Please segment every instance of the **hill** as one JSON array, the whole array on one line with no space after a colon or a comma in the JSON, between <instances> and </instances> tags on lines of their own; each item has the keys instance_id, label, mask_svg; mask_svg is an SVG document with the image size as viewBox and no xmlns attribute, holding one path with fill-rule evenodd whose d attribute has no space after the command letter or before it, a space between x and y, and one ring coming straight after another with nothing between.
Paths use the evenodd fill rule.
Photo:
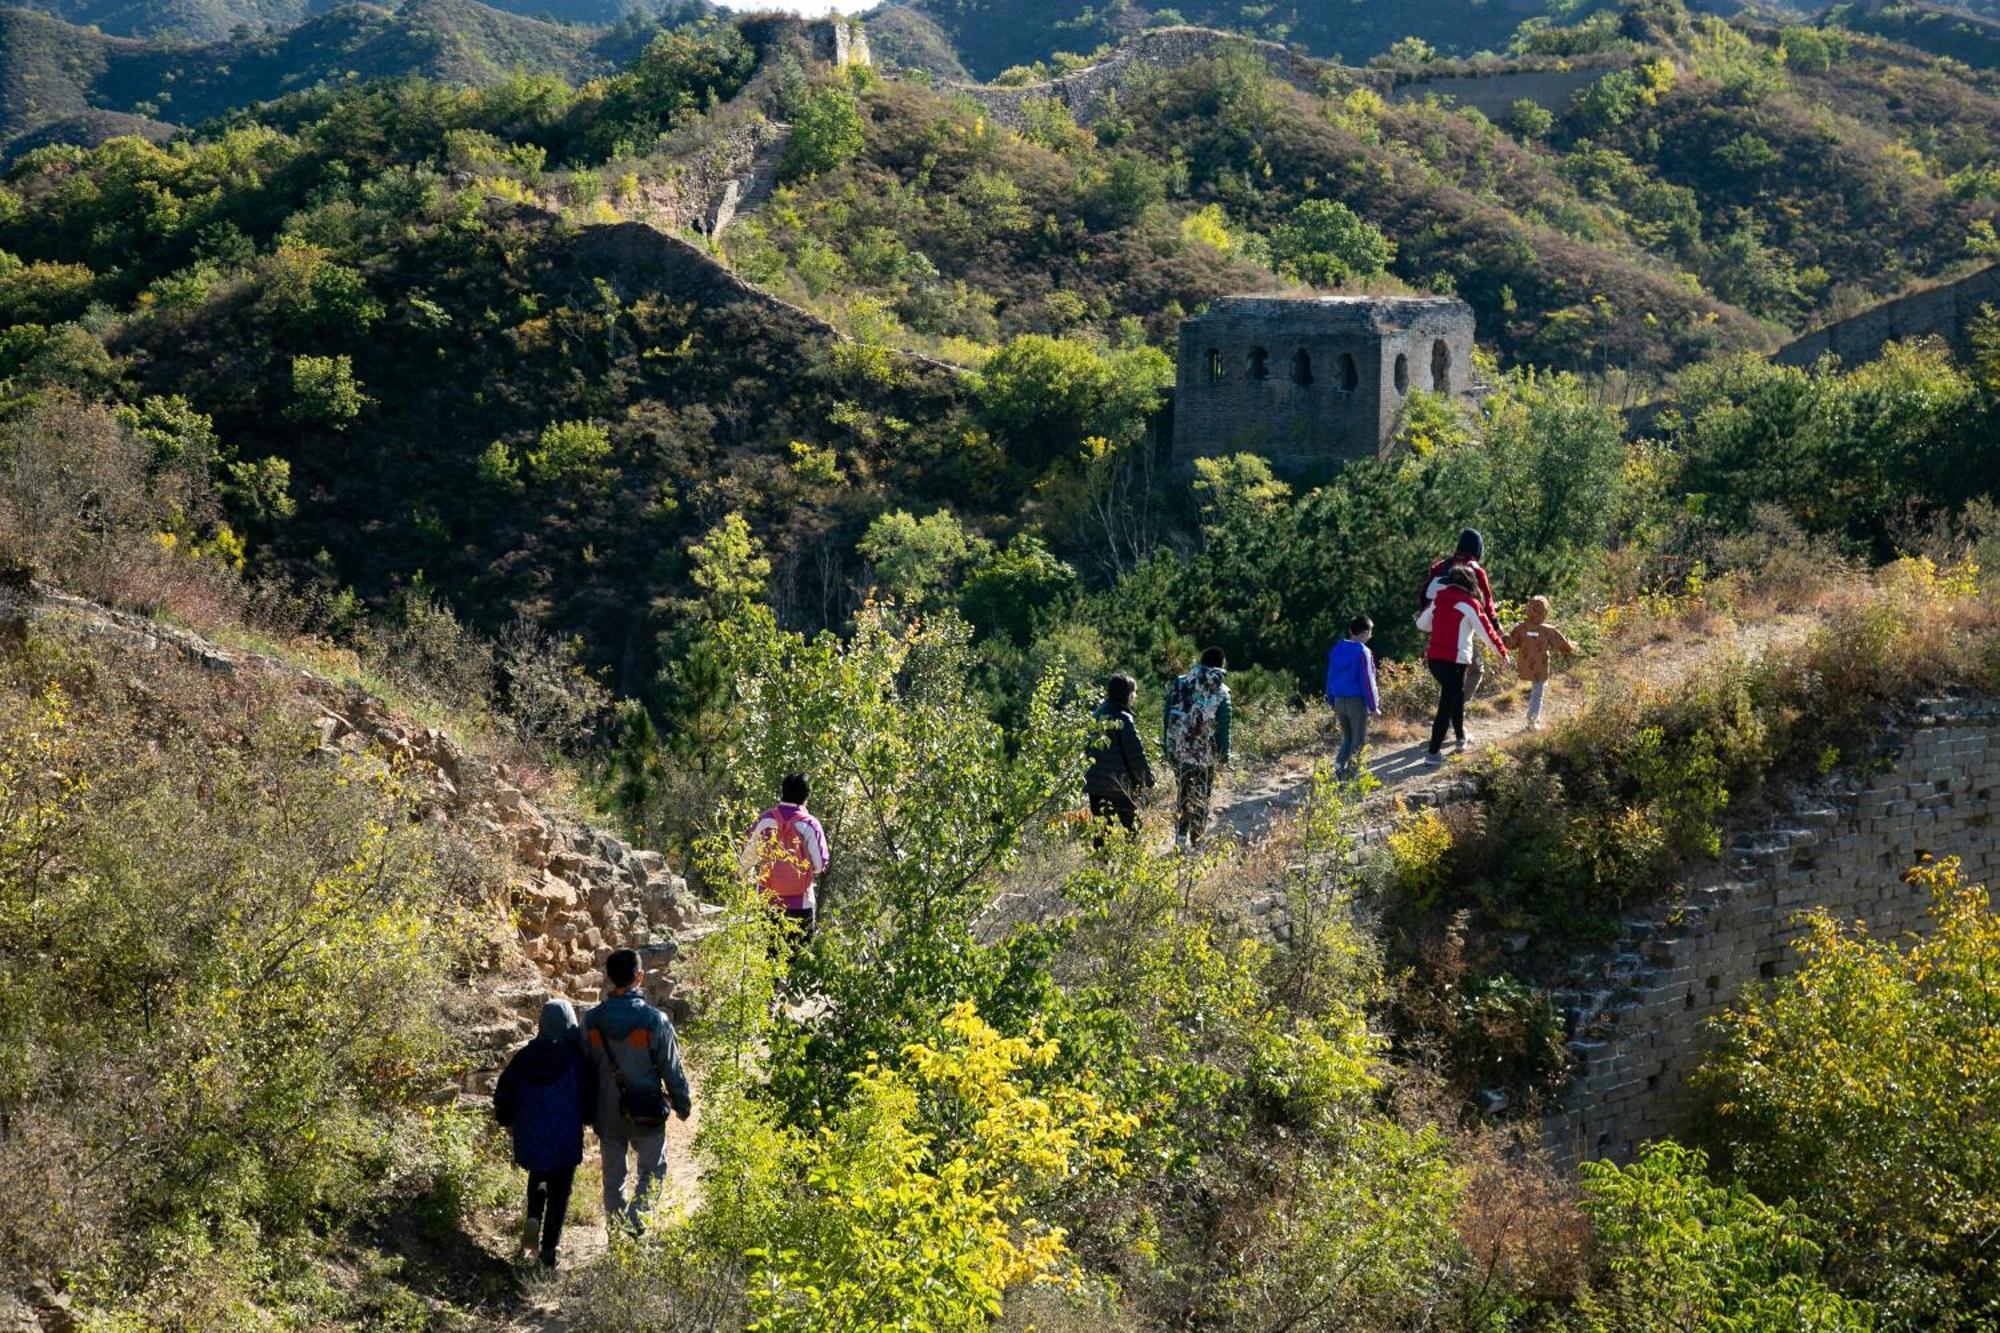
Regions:
<instances>
[{"instance_id":1,"label":"hill","mask_svg":"<svg viewBox=\"0 0 2000 1333\"><path fill-rule=\"evenodd\" d=\"M45 0L25 6L70 24L117 36L161 40L179 44L204 44L282 34L312 18L324 16L340 6L319 0ZM630 21L645 25L663 16L677 22L715 12L706 0L511 0L497 8L521 17L562 24L607 27Z\"/></svg>"},{"instance_id":2,"label":"hill","mask_svg":"<svg viewBox=\"0 0 2000 1333\"><path fill-rule=\"evenodd\" d=\"M1866 0L1862 3L1835 4L1826 12L1825 23L1890 40L1939 56L1947 56L1982 69L2000 68L2000 18L1991 13L1916 0Z\"/></svg>"},{"instance_id":3,"label":"hill","mask_svg":"<svg viewBox=\"0 0 2000 1333\"><path fill-rule=\"evenodd\" d=\"M43 142L96 142L112 133L139 132L158 138L169 125L193 126L234 110L327 84L413 76L455 85L485 85L515 74L550 75L571 83L611 72L637 54L657 28L651 21L609 29L585 29L523 17L471 0L408 0L398 10L348 3L277 34L186 46L110 37L25 9L0 10L0 140L38 132L7 151L13 154Z\"/></svg>"}]
</instances>

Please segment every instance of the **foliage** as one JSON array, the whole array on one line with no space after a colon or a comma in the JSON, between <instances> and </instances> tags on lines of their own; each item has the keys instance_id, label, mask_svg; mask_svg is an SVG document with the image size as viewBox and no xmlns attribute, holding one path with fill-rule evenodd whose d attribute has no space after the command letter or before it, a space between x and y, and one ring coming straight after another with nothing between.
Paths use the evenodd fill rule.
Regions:
<instances>
[{"instance_id":1,"label":"foliage","mask_svg":"<svg viewBox=\"0 0 2000 1333\"><path fill-rule=\"evenodd\" d=\"M1725 1044L1708 1071L1717 1093L1716 1120L1738 1175L1755 1190L1793 1202L1826 1238L1831 1271L1842 1288L1876 1301L1893 1327L1977 1328L2000 1303L2000 1271L1986 1242L2000 1197L1995 1154L2000 1063L1993 1044L1993 1015L2000 1000L2000 924L1984 886L1963 882L1956 857L1913 869L1910 882L1931 895L1931 930L1904 943L1871 937L1864 928L1812 913L1796 945L1800 968L1785 980L1747 996L1724 1023Z\"/></svg>"},{"instance_id":2,"label":"foliage","mask_svg":"<svg viewBox=\"0 0 2000 1333\"><path fill-rule=\"evenodd\" d=\"M363 393L354 373L351 357L343 354L329 357L303 355L292 359L292 379L293 401L288 410L293 419L305 423L325 425L337 431L347 429L373 400Z\"/></svg>"},{"instance_id":3,"label":"foliage","mask_svg":"<svg viewBox=\"0 0 2000 1333\"><path fill-rule=\"evenodd\" d=\"M396 777L350 760L330 768L261 699L228 697L222 687L147 664L149 687L123 688L127 665L56 639L35 639L0 666L6 722L0 729L0 972L0 1021L8 1035L0 1091L10 1122L0 1155L24 1192L0 1212L0 1249L11 1272L75 1281L81 1304L108 1309L171 1309L191 1326L234 1322L288 1300L283 1277L312 1243L391 1195L450 1180L436 1173L461 1125L431 1097L451 1057L442 1003L472 944L449 859L429 826L416 823Z\"/></svg>"},{"instance_id":4,"label":"foliage","mask_svg":"<svg viewBox=\"0 0 2000 1333\"><path fill-rule=\"evenodd\" d=\"M963 1002L943 1018L943 1040L904 1049L907 1071L877 1068L858 1075L845 1109L798 1151L807 1191L788 1195L775 1219L776 1242L751 1255L761 1262L751 1279L752 1328L774 1332L898 1324L948 1330L985 1329L1011 1286L1053 1277L1064 1258L1063 1232L1028 1213L1028 1198L1063 1178L1093 1172L1119 1173L1125 1159L1117 1143L1133 1131L1132 1117L1111 1112L1094 1092L1046 1079L1060 1051L1054 1042L1002 1037ZM949 1124L958 1131L945 1147L923 1124Z\"/></svg>"},{"instance_id":5,"label":"foliage","mask_svg":"<svg viewBox=\"0 0 2000 1333\"><path fill-rule=\"evenodd\" d=\"M1877 1327L1872 1309L1836 1294L1824 1280L1830 1257L1813 1227L1792 1209L1772 1207L1739 1186L1723 1187L1708 1182L1703 1153L1665 1141L1650 1145L1630 1167L1602 1161L1584 1164L1584 1206L1595 1228L1603 1279L1584 1300L1581 1327L1597 1333L1666 1329L1691 1333L1811 1331L1815 1333L1864 1333Z\"/></svg>"},{"instance_id":6,"label":"foliage","mask_svg":"<svg viewBox=\"0 0 2000 1333\"><path fill-rule=\"evenodd\" d=\"M1681 481L1701 515L1724 528L1741 527L1758 504L1780 504L1809 532L1827 533L1873 554L1889 555L1889 524L1902 510L1950 511L1974 497L1995 466L1989 408L1972 379L1938 348L1894 343L1881 359L1847 372L1829 363L1807 370L1734 360L1689 370L1679 381L1679 403L1666 435L1683 459Z\"/></svg>"},{"instance_id":7,"label":"foliage","mask_svg":"<svg viewBox=\"0 0 2000 1333\"><path fill-rule=\"evenodd\" d=\"M1136 436L1159 403L1162 390L1172 381L1172 367L1162 352L1149 347L1103 353L1075 340L1030 334L1012 340L1000 348L978 374L973 388L994 428L1011 441L1013 458L1033 470L1076 455L1087 437L1129 441Z\"/></svg>"},{"instance_id":8,"label":"foliage","mask_svg":"<svg viewBox=\"0 0 2000 1333\"><path fill-rule=\"evenodd\" d=\"M865 145L864 127L856 98L852 90L836 82L817 86L804 97L794 115L791 135L780 170L785 179L798 179L833 170L856 156Z\"/></svg>"},{"instance_id":9,"label":"foliage","mask_svg":"<svg viewBox=\"0 0 2000 1333\"><path fill-rule=\"evenodd\" d=\"M991 550L983 538L968 534L951 510L940 510L920 520L900 509L877 517L871 524L856 550L873 565L880 587L903 607L918 608L955 585L963 571Z\"/></svg>"},{"instance_id":10,"label":"foliage","mask_svg":"<svg viewBox=\"0 0 2000 1333\"><path fill-rule=\"evenodd\" d=\"M1286 221L1271 232L1271 253L1281 272L1318 286L1341 286L1353 277L1366 277L1382 272L1395 257L1396 247L1375 227L1361 218L1343 203L1324 199L1307 199L1297 206Z\"/></svg>"}]
</instances>

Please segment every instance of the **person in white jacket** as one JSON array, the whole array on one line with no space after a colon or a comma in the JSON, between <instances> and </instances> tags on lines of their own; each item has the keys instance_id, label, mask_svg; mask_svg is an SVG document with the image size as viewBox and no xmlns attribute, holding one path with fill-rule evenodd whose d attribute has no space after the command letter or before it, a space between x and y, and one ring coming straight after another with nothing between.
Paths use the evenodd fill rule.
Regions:
<instances>
[{"instance_id":1,"label":"person in white jacket","mask_svg":"<svg viewBox=\"0 0 2000 1333\"><path fill-rule=\"evenodd\" d=\"M1439 685L1440 697L1426 762L1434 767L1444 762L1442 747L1447 727L1454 731L1458 753L1469 748L1464 725L1465 677L1478 643L1505 661L1508 654L1497 636L1488 629L1472 572L1459 566L1444 574L1436 595L1416 618L1417 627L1428 633L1427 665Z\"/></svg>"}]
</instances>

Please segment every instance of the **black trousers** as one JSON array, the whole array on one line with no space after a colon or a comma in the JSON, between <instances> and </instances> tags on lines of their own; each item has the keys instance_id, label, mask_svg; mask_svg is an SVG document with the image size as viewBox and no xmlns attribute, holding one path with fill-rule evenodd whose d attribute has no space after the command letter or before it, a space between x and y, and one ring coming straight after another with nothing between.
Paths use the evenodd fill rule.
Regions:
<instances>
[{"instance_id":1,"label":"black trousers","mask_svg":"<svg viewBox=\"0 0 2000 1333\"><path fill-rule=\"evenodd\" d=\"M1433 754L1441 751L1447 727L1453 731L1457 740L1465 740L1464 710L1465 704L1464 682L1467 669L1465 664L1433 660L1426 661L1430 671L1439 684L1440 698L1433 724L1429 749Z\"/></svg>"},{"instance_id":2,"label":"black trousers","mask_svg":"<svg viewBox=\"0 0 2000 1333\"><path fill-rule=\"evenodd\" d=\"M527 1198L527 1217L541 1219L540 1255L544 1265L553 1266L566 1216L576 1168L570 1167L552 1171L530 1171L528 1175Z\"/></svg>"},{"instance_id":3,"label":"black trousers","mask_svg":"<svg viewBox=\"0 0 2000 1333\"><path fill-rule=\"evenodd\" d=\"M1135 831L1138 823L1136 804L1130 796L1120 793L1104 793L1088 792L1089 808L1096 828L1093 839L1095 846L1102 847L1106 837L1104 822L1115 818L1127 832Z\"/></svg>"}]
</instances>

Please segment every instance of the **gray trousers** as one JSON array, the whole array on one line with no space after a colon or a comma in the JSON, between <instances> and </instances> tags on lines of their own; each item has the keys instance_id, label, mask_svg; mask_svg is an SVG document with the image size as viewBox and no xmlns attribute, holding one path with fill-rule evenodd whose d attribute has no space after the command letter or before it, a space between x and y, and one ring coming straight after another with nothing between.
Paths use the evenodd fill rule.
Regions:
<instances>
[{"instance_id":1,"label":"gray trousers","mask_svg":"<svg viewBox=\"0 0 2000 1333\"><path fill-rule=\"evenodd\" d=\"M1539 721L1543 706L1547 684L1547 680L1532 681L1526 715L1530 722Z\"/></svg>"},{"instance_id":2,"label":"gray trousers","mask_svg":"<svg viewBox=\"0 0 2000 1333\"><path fill-rule=\"evenodd\" d=\"M631 1139L601 1135L599 1140L602 1170L603 1202L607 1225L612 1225L622 1218L636 1228L664 1179L665 1132L663 1127L656 1132ZM633 1195L628 1205L625 1193L628 1150L637 1156L638 1177Z\"/></svg>"},{"instance_id":3,"label":"gray trousers","mask_svg":"<svg viewBox=\"0 0 2000 1333\"><path fill-rule=\"evenodd\" d=\"M1340 725L1342 740L1336 759L1336 776L1348 777L1358 769L1361 753L1366 745L1370 718L1366 700L1358 696L1339 696L1332 701Z\"/></svg>"}]
</instances>

